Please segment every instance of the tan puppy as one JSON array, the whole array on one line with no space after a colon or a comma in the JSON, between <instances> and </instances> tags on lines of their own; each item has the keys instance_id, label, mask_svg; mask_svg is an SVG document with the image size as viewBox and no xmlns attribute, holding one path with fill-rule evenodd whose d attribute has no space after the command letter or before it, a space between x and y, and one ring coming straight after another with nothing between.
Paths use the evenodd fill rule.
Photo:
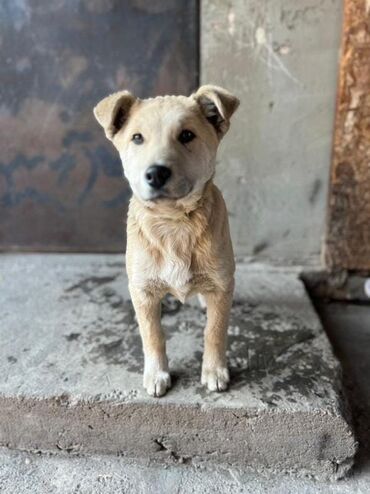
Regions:
<instances>
[{"instance_id":1,"label":"tan puppy","mask_svg":"<svg viewBox=\"0 0 370 494\"><path fill-rule=\"evenodd\" d=\"M216 153L220 141L228 130L230 118L239 105L238 99L219 86L203 86L192 96L167 96L141 100L126 91L118 92L102 100L94 109L95 116L120 154L125 174L133 191L128 213L126 258L130 292L140 328L145 358L144 386L150 395L161 397L171 385L164 335L161 326L161 298L169 292L183 302L190 295L197 293L201 295L207 307L207 319L201 381L210 390L226 390L229 380L226 358L227 332L234 282L234 260L226 208L221 193L213 183Z\"/></svg>"}]
</instances>

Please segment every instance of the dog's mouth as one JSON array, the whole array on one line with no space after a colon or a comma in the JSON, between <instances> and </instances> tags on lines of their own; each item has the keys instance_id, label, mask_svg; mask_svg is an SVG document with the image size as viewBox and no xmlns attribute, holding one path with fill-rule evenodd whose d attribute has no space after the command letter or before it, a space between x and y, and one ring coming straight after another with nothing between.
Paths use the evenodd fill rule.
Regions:
<instances>
[{"instance_id":1,"label":"dog's mouth","mask_svg":"<svg viewBox=\"0 0 370 494\"><path fill-rule=\"evenodd\" d=\"M157 200L166 199L172 199L171 194L164 190L160 190L162 191L151 191L147 200L153 201Z\"/></svg>"},{"instance_id":2,"label":"dog's mouth","mask_svg":"<svg viewBox=\"0 0 370 494\"><path fill-rule=\"evenodd\" d=\"M155 203L165 201L176 201L182 199L183 199L189 195L191 191L188 192L188 193L180 195L174 195L163 192L157 192L151 195L147 200Z\"/></svg>"},{"instance_id":3,"label":"dog's mouth","mask_svg":"<svg viewBox=\"0 0 370 494\"><path fill-rule=\"evenodd\" d=\"M182 191L175 192L171 192L165 188L158 190L151 190L149 197L145 200L155 202L159 202L163 200L170 200L174 201L182 199L190 195L193 190L193 185L188 184L186 188L184 186Z\"/></svg>"}]
</instances>

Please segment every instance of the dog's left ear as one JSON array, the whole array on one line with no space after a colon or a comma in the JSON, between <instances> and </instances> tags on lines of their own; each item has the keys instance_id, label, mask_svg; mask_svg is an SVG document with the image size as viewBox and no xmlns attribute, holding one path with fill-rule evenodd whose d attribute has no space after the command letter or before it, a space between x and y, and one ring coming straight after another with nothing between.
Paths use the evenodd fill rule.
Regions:
<instances>
[{"instance_id":1,"label":"dog's left ear","mask_svg":"<svg viewBox=\"0 0 370 494\"><path fill-rule=\"evenodd\" d=\"M225 135L229 128L230 124L230 119L232 115L236 110L240 103L239 99L221 87L210 85L201 86L193 96L201 108L203 113L208 121L215 129L220 139Z\"/></svg>"},{"instance_id":2,"label":"dog's left ear","mask_svg":"<svg viewBox=\"0 0 370 494\"><path fill-rule=\"evenodd\" d=\"M130 110L137 98L128 91L120 91L106 97L97 104L94 109L94 114L98 122L104 129L106 136L109 140L113 140L114 135L121 129L129 118Z\"/></svg>"}]
</instances>

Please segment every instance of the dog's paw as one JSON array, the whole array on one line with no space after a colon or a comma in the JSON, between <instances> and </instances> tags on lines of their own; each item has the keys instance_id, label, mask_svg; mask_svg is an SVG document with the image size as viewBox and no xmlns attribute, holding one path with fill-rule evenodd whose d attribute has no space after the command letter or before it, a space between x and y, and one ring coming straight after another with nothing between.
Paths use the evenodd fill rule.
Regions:
<instances>
[{"instance_id":1,"label":"dog's paw","mask_svg":"<svg viewBox=\"0 0 370 494\"><path fill-rule=\"evenodd\" d=\"M144 379L143 383L144 387L149 395L156 397L163 396L166 392L171 386L171 378L169 372L162 370L158 370L154 371L146 371L144 374Z\"/></svg>"},{"instance_id":2,"label":"dog's paw","mask_svg":"<svg viewBox=\"0 0 370 494\"><path fill-rule=\"evenodd\" d=\"M228 368L224 367L217 367L213 368L202 368L201 383L207 386L208 390L213 391L223 391L227 389L230 380Z\"/></svg>"}]
</instances>

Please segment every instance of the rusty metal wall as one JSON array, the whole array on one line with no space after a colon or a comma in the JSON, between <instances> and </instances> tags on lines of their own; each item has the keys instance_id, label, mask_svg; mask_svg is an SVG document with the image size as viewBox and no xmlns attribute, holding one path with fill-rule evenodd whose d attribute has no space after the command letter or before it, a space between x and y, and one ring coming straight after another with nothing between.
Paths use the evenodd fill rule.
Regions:
<instances>
[{"instance_id":1,"label":"rusty metal wall","mask_svg":"<svg viewBox=\"0 0 370 494\"><path fill-rule=\"evenodd\" d=\"M93 118L92 109L99 99L116 90L126 88L143 97L158 94L191 92L198 83L198 6L195 0L29 0L1 0L0 8L0 249L95 251L124 251L125 214L130 192L124 180L118 157Z\"/></svg>"},{"instance_id":2,"label":"rusty metal wall","mask_svg":"<svg viewBox=\"0 0 370 494\"><path fill-rule=\"evenodd\" d=\"M331 171L328 225L326 248L326 260L329 266L336 269L361 270L370 271L370 73L370 5L368 0L345 0L344 21L341 64L338 93L332 168Z\"/></svg>"}]
</instances>

